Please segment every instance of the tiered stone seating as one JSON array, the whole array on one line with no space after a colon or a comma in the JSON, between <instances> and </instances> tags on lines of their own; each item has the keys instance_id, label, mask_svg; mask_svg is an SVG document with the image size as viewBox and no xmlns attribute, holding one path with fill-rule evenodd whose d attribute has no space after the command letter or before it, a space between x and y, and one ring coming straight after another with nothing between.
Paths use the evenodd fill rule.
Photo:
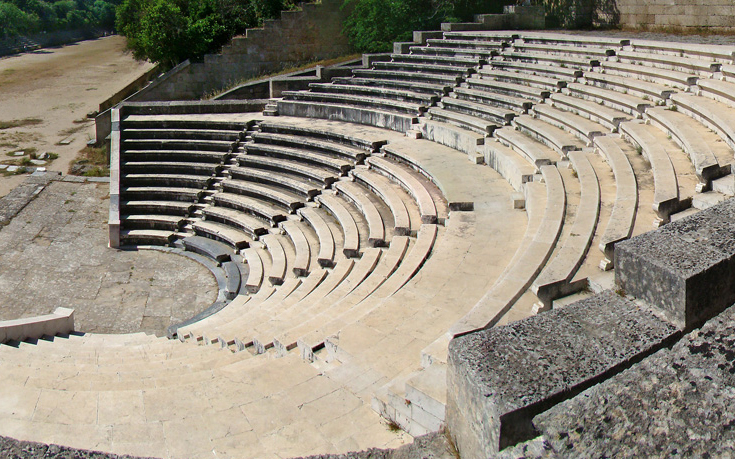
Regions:
<instances>
[{"instance_id":1,"label":"tiered stone seating","mask_svg":"<svg viewBox=\"0 0 735 459\"><path fill-rule=\"evenodd\" d=\"M579 152L570 152L569 157L578 176L581 187L581 197L569 233L561 243L559 249L532 284L532 290L543 303L545 307L550 308L553 300L586 287L586 280L579 282L575 285L571 282L577 270L584 260L597 226L600 206L600 188L596 174L585 153Z\"/></svg>"},{"instance_id":2,"label":"tiered stone seating","mask_svg":"<svg viewBox=\"0 0 735 459\"><path fill-rule=\"evenodd\" d=\"M635 174L621 147L621 140L606 136L596 137L594 143L596 148L605 158L612 169L615 176L616 188L615 204L598 248L605 254L606 260L603 269L609 269L614 262L614 244L631 237L635 220L638 200L638 187Z\"/></svg>"},{"instance_id":3,"label":"tiered stone seating","mask_svg":"<svg viewBox=\"0 0 735 459\"><path fill-rule=\"evenodd\" d=\"M542 121L540 121L530 116L522 116L514 119L513 125L522 132L527 134L556 151L561 156L567 156L568 152L581 149L583 145L574 137L562 129L556 127Z\"/></svg>"},{"instance_id":4,"label":"tiered stone seating","mask_svg":"<svg viewBox=\"0 0 735 459\"><path fill-rule=\"evenodd\" d=\"M677 110L699 121L717 133L731 148L735 148L735 118L729 106L713 100L688 94L674 94L671 99Z\"/></svg>"},{"instance_id":5,"label":"tiered stone seating","mask_svg":"<svg viewBox=\"0 0 735 459\"><path fill-rule=\"evenodd\" d=\"M528 162L538 168L550 164L554 164L560 159L561 155L550 148L534 140L528 136L512 128L508 127L495 131L494 135L501 143L512 148L519 154L526 158Z\"/></svg>"},{"instance_id":6,"label":"tiered stone seating","mask_svg":"<svg viewBox=\"0 0 735 459\"><path fill-rule=\"evenodd\" d=\"M635 118L641 118L646 109L653 104L642 98L601 88L595 86L576 83L569 83L564 91L565 93L581 99L585 99L601 105L604 105L628 114Z\"/></svg>"},{"instance_id":7,"label":"tiered stone seating","mask_svg":"<svg viewBox=\"0 0 735 459\"><path fill-rule=\"evenodd\" d=\"M316 208L306 207L299 210L298 213L313 229L317 236L318 240L319 251L317 256L317 260L320 266L325 267L333 267L334 265L336 246L334 233L331 226L327 222L327 217L323 212L319 212Z\"/></svg>"},{"instance_id":8,"label":"tiered stone seating","mask_svg":"<svg viewBox=\"0 0 735 459\"><path fill-rule=\"evenodd\" d=\"M654 198L654 210L662 221L667 222L671 214L688 206L680 201L680 193L677 175L665 145L657 135L654 127L632 122L621 123L621 131L628 139L639 147L650 163L654 176L655 193Z\"/></svg>"},{"instance_id":9,"label":"tiered stone seating","mask_svg":"<svg viewBox=\"0 0 735 459\"><path fill-rule=\"evenodd\" d=\"M647 117L657 126L669 134L684 151L688 154L697 175L704 188L708 188L711 180L718 178L725 174L720 165L714 150L719 139L687 116L662 107L646 110ZM729 166L732 162L732 152L728 151L724 154L729 156L726 165L729 174Z\"/></svg>"},{"instance_id":10,"label":"tiered stone seating","mask_svg":"<svg viewBox=\"0 0 735 459\"><path fill-rule=\"evenodd\" d=\"M662 224L727 171L733 153L717 143L716 134L733 145L727 82L707 78L717 69L729 79L723 51L668 47L610 39L545 33L449 32L367 69L357 69L352 77L312 85L310 91L287 92L278 105L281 117L232 129L221 119L189 140L194 124L149 125L143 115L122 123L121 160L123 239L129 243L170 243L181 237L183 247L217 261L227 273L227 306L176 331L180 341L217 346L196 346L138 336L106 340L93 337L69 337L68 344L41 342L33 349L24 342L12 351L0 346L0 360L14 362L11 371L0 375L20 401L0 395L0 425L31 439L57 438L61 442L125 453L158 451L171 457L292 456L349 450L399 441L381 425L367 403L414 435L442 425L448 339L527 316L537 301L547 310L560 298L592 286L595 274L614 265L615 244L650 228L654 211ZM59 408L80 418L85 429L61 427L42 415ZM119 404L106 403L119 387L132 408L119 420L107 412ZM147 433L139 443L125 433L131 419ZM97 405L88 419L81 400ZM703 82L692 94L680 94L698 81ZM177 370L177 379L160 373Z\"/></svg>"},{"instance_id":11,"label":"tiered stone seating","mask_svg":"<svg viewBox=\"0 0 735 459\"><path fill-rule=\"evenodd\" d=\"M633 118L628 114L609 107L604 106L594 102L574 97L564 94L552 94L550 97L551 105L561 110L570 112L600 124L612 131L617 131L618 127L621 122Z\"/></svg>"},{"instance_id":12,"label":"tiered stone seating","mask_svg":"<svg viewBox=\"0 0 735 459\"><path fill-rule=\"evenodd\" d=\"M122 242L134 244L144 243L163 244L170 243L187 222L181 217L189 217L196 209L195 204L208 194L204 191L211 188L225 161L233 152L247 123L243 122L196 120L185 117L174 118L138 115L131 115L121 121L120 168Z\"/></svg>"},{"instance_id":13,"label":"tiered stone seating","mask_svg":"<svg viewBox=\"0 0 735 459\"><path fill-rule=\"evenodd\" d=\"M374 61L371 69L354 69L354 78L341 78L327 84L316 83L310 85L310 91L284 91L284 101L279 102L279 112L287 115L304 114L306 109L310 116L356 122L404 131L409 129L416 119L438 100L438 96L445 94L448 88L463 80L466 76L474 72L483 61L476 56L440 56L433 54L418 53L414 54L393 54L390 61ZM305 102L319 102L318 107L310 107Z\"/></svg>"}]
</instances>

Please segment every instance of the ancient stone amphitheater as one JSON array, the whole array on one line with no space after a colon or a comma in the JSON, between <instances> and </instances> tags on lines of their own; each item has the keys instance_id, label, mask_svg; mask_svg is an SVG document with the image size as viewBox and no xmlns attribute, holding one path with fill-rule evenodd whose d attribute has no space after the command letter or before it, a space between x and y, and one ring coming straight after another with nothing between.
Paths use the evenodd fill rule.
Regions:
<instances>
[{"instance_id":1,"label":"ancient stone amphitheater","mask_svg":"<svg viewBox=\"0 0 735 459\"><path fill-rule=\"evenodd\" d=\"M536 32L457 31L417 33L414 44L397 44L395 55L364 57L367 65L306 91L289 91L260 113L247 112L240 102L125 103L113 111L110 246L159 246L190 253L217 275L220 292L217 302L201 314L169 330L172 339L143 334L101 335L78 332L0 345L0 435L113 453L172 458L288 457L396 447L445 426L461 457L693 455L732 448L733 388L728 313L718 314L731 304L732 210L726 199L735 193L731 166L735 144L735 48ZM693 294L694 276L716 276Z\"/></svg>"}]
</instances>

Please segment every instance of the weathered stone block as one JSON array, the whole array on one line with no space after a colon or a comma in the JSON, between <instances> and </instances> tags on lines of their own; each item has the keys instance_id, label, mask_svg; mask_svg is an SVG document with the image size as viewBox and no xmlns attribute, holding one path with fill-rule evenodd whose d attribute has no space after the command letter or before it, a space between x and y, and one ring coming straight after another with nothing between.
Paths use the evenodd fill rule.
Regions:
<instances>
[{"instance_id":1,"label":"weathered stone block","mask_svg":"<svg viewBox=\"0 0 735 459\"><path fill-rule=\"evenodd\" d=\"M735 404L735 369L733 353L735 348L735 307L731 307L696 331L686 336L670 349L661 350L630 369L537 416L533 422L549 442L554 451L567 453L562 457L599 457L602 452L608 457L730 457L735 446L735 412L733 408Z\"/></svg>"},{"instance_id":2,"label":"weathered stone block","mask_svg":"<svg viewBox=\"0 0 735 459\"><path fill-rule=\"evenodd\" d=\"M683 327L688 328L698 325L735 303L735 200L729 200L684 219L669 224L659 229L616 244L616 282L626 293L647 301Z\"/></svg>"},{"instance_id":3,"label":"weathered stone block","mask_svg":"<svg viewBox=\"0 0 735 459\"><path fill-rule=\"evenodd\" d=\"M449 344L447 407L447 427L463 458L487 457L497 451L538 435L530 421L534 416L619 371L641 358L657 350L679 336L678 328L612 291L608 291L565 307L519 321L507 326L481 331L455 339Z\"/></svg>"}]
</instances>

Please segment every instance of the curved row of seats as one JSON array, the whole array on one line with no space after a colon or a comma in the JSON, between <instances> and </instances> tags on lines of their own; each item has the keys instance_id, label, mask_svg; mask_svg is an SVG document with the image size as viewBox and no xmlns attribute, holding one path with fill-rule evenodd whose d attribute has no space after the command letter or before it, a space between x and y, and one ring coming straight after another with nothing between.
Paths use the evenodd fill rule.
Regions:
<instances>
[{"instance_id":1,"label":"curved row of seats","mask_svg":"<svg viewBox=\"0 0 735 459\"><path fill-rule=\"evenodd\" d=\"M591 147L595 136L618 131L622 122L642 119L659 129L628 123L622 133L624 138L644 154L654 173L656 191L653 206L661 223L668 221L671 214L688 208L695 192L711 189L712 181L729 174L733 152L719 143L704 127L711 129L732 146L732 122L724 105L734 101L733 83L726 81L733 62L730 49L722 46L699 47L644 41L546 34L509 34L505 32L446 32L442 39L429 39L426 44L409 48L409 54L391 54L388 62L374 62L373 69L359 72L360 83L368 85L374 70L408 61L425 62L425 66L404 67L405 72L392 78L405 84L420 80L433 67L430 58L447 65L454 57L459 68L479 59L474 69L468 69L441 99L426 108L412 129L420 129L426 137L474 155L487 136L499 138L503 143L516 145L518 150L537 165L555 163L557 158L540 156L538 149L503 126L509 125L555 149L564 161L568 151L577 149L569 135L580 137ZM350 93L350 78L340 78L332 83L332 93ZM300 114L291 109L291 93L278 103L286 114ZM683 149L690 161L683 161L678 149ZM346 98L342 103L343 108L350 105Z\"/></svg>"},{"instance_id":2,"label":"curved row of seats","mask_svg":"<svg viewBox=\"0 0 735 459\"><path fill-rule=\"evenodd\" d=\"M86 335L0 348L0 355L13 366L0 377L14 395L12 401L0 393L0 424L26 437L124 453L173 457L232 457L293 456L398 444L396 437L377 421L368 404L415 435L439 428L443 419L444 364L448 338L525 316L589 284L587 279L613 266L615 243L667 220L728 173L732 157L728 102L732 57L724 49L542 33L448 32L346 77L315 85L308 91L287 93L278 104L280 114L313 118L277 118L238 127L227 150L210 150L221 139L184 139L182 133L155 132L140 115L122 120L122 173L124 242L180 244L226 265L231 302L214 314L177 328L178 338L189 343L215 344L232 352L131 335L111 339ZM52 418L54 411L74 418L70 427ZM140 161L131 161L136 151L155 151ZM418 352L427 371L415 373ZM426 139L407 138L405 131L421 132ZM384 132L358 124L386 127L398 132ZM311 119L328 118L353 124Z\"/></svg>"},{"instance_id":3,"label":"curved row of seats","mask_svg":"<svg viewBox=\"0 0 735 459\"><path fill-rule=\"evenodd\" d=\"M236 139L210 169L193 162L187 163L177 157L176 167L210 172L206 189L160 240L150 238L146 243L169 243L180 238L183 248L207 254L225 267L233 261L240 271L240 297L207 319L185 324L178 337L200 341L225 343L238 351L248 347L261 354L275 345L283 353L296 347L298 341L311 343L305 354L321 347L334 328L325 326L332 320L336 323L346 314L355 319L370 310L363 300L389 297L409 281L429 255L437 235L438 205L425 177L377 152L386 141L367 141L357 136L335 133L321 128L272 121L249 124L229 133ZM164 130L147 127L140 115L131 120L125 119L122 124L122 188L127 190L137 177L129 175L125 159L140 146L127 139L149 137L147 145L165 138ZM144 225L155 226L161 217L143 214L134 216ZM160 163L141 163L136 166L150 176ZM206 145L202 139L186 140L192 150ZM142 238L134 240L126 233L122 241L142 243ZM171 137L183 136L177 129L171 129ZM229 248L229 255L221 255L223 245ZM132 218L123 214L122 219L126 223Z\"/></svg>"}]
</instances>

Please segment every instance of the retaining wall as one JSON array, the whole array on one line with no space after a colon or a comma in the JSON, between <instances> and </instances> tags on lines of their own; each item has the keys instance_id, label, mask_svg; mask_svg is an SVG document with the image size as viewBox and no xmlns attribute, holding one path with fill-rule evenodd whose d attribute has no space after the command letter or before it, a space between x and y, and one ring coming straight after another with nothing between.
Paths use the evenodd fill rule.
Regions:
<instances>
[{"instance_id":1,"label":"retaining wall","mask_svg":"<svg viewBox=\"0 0 735 459\"><path fill-rule=\"evenodd\" d=\"M729 0L562 0L541 0L549 12L558 16L559 25L568 28L595 26L617 25L625 27L645 29L688 29L693 32L699 32L703 29L710 29L715 32L735 30L735 3Z\"/></svg>"},{"instance_id":2,"label":"retaining wall","mask_svg":"<svg viewBox=\"0 0 735 459\"><path fill-rule=\"evenodd\" d=\"M192 62L187 60L129 99L133 101L186 100L200 99L206 94L218 91L243 80L278 71L305 62L332 58L349 53L347 38L342 33L342 23L349 13L348 8L342 9L342 0L322 0L321 3L304 4L300 11L284 11L279 20L267 20L262 29L249 29L244 37L235 37L229 45L225 46L220 54L205 55L203 62Z\"/></svg>"}]
</instances>

